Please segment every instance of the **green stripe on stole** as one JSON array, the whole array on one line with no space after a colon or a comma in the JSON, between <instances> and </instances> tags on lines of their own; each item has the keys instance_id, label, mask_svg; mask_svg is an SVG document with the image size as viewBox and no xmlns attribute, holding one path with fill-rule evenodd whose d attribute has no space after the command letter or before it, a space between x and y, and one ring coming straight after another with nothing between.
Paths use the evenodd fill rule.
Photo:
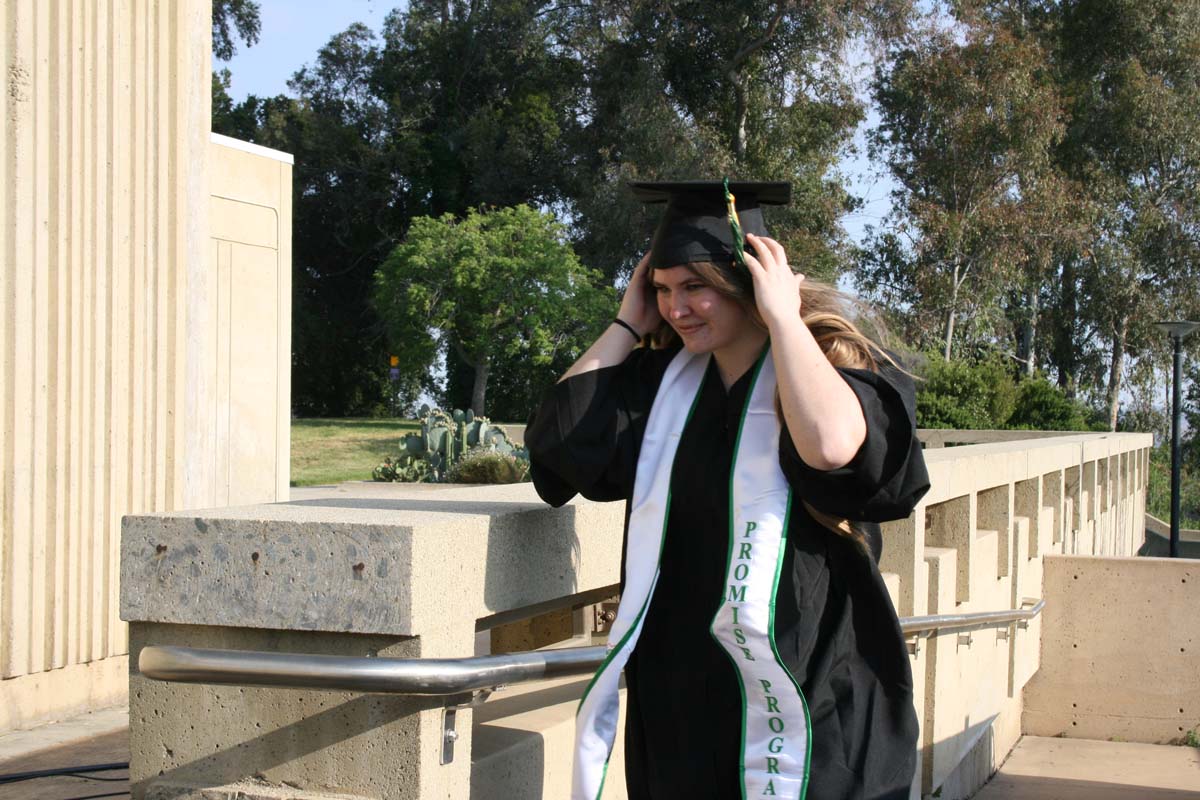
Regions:
<instances>
[{"instance_id":1,"label":"green stripe on stole","mask_svg":"<svg viewBox=\"0 0 1200 800\"><path fill-rule=\"evenodd\" d=\"M711 625L712 635L731 658L743 692L743 732L740 759L743 797L803 798L807 787L811 726L801 690L779 658L773 636L774 600L783 556L791 496L778 464L779 423L774 411L775 377L768 350L757 361L740 424L731 477L730 547L722 603ZM576 716L576 741L571 800L597 800L601 794L618 725L620 674L634 648L656 583L670 504L670 482L678 443L696 405L710 356L680 351L668 366L651 410L638 461L626 547L624 592L609 638L616 641L585 692Z\"/></svg>"}]
</instances>

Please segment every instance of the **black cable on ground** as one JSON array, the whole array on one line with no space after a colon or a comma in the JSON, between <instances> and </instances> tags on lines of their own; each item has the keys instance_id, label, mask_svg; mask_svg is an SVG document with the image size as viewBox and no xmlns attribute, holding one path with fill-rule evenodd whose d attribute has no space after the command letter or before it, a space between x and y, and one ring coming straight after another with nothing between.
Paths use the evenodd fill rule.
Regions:
<instances>
[{"instance_id":1,"label":"black cable on ground","mask_svg":"<svg viewBox=\"0 0 1200 800\"><path fill-rule=\"evenodd\" d=\"M104 778L79 773L125 770L129 768L128 762L76 766L18 773L0 774L0 785L46 777L61 776L71 776L89 780L106 781L113 781L126 780L122 778ZM97 795L93 797L104 797L116 795Z\"/></svg>"},{"instance_id":2,"label":"black cable on ground","mask_svg":"<svg viewBox=\"0 0 1200 800\"><path fill-rule=\"evenodd\" d=\"M121 797L130 796L130 794L127 790L126 792L121 792L102 794L96 794L69 798L66 800L97 800L100 798Z\"/></svg>"}]
</instances>

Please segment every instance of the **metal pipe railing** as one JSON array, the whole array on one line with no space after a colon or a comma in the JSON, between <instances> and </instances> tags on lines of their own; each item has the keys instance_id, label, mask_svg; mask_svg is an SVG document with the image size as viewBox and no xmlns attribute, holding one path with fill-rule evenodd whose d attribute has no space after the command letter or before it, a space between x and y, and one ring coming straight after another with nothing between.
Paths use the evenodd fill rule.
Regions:
<instances>
[{"instance_id":1,"label":"metal pipe railing","mask_svg":"<svg viewBox=\"0 0 1200 800\"><path fill-rule=\"evenodd\" d=\"M375 657L355 657L205 649L170 646L144 646L138 658L138 670L145 676L162 681L304 688L434 696L459 694L504 685L593 672L606 655L604 646L535 651L509 654L449 659L402 659Z\"/></svg>"},{"instance_id":2,"label":"metal pipe railing","mask_svg":"<svg viewBox=\"0 0 1200 800\"><path fill-rule=\"evenodd\" d=\"M990 612L979 612L975 613L908 617L901 619L901 630L906 635L917 635L931 632L935 630L947 630L980 627L1027 621L1038 615L1045 605L1044 599L1035 602L1027 608Z\"/></svg>"},{"instance_id":3,"label":"metal pipe railing","mask_svg":"<svg viewBox=\"0 0 1200 800\"><path fill-rule=\"evenodd\" d=\"M463 694L505 685L594 672L608 652L605 646L557 649L453 659L402 659L237 651L166 646L145 646L139 654L138 669L144 676L161 681L301 688L431 696ZM1018 623L1035 617L1044 608L1044 599L1029 608L967 614L909 617L901 619L901 631L907 636L926 635L934 631Z\"/></svg>"}]
</instances>

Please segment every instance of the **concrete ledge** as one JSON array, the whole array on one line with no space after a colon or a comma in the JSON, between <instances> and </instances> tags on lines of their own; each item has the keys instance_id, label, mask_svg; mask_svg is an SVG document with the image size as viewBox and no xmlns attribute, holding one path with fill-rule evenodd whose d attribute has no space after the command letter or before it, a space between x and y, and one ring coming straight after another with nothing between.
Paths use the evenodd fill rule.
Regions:
<instances>
[{"instance_id":1,"label":"concrete ledge","mask_svg":"<svg viewBox=\"0 0 1200 800\"><path fill-rule=\"evenodd\" d=\"M273 504L129 517L123 521L121 572L121 617L128 621L398 635L426 635L453 620L460 624L618 583L623 504L577 501L557 510L546 507L529 484L459 488L436 492L435 496L394 483L359 489L357 494Z\"/></svg>"},{"instance_id":2,"label":"concrete ledge","mask_svg":"<svg viewBox=\"0 0 1200 800\"><path fill-rule=\"evenodd\" d=\"M1169 522L1161 520L1148 513L1145 516L1146 539L1136 555L1152 557L1169 557L1170 551L1170 527ZM1185 558L1200 559L1200 530L1181 529L1179 539L1179 555Z\"/></svg>"}]
</instances>

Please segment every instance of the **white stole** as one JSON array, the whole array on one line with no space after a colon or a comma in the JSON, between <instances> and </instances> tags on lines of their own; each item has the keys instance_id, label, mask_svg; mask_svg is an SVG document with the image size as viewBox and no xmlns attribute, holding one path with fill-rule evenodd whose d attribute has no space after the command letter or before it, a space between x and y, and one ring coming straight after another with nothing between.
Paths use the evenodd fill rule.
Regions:
<instances>
[{"instance_id":1,"label":"white stole","mask_svg":"<svg viewBox=\"0 0 1200 800\"><path fill-rule=\"evenodd\" d=\"M710 627L713 637L729 655L740 684L743 703L743 729L740 759L743 798L775 797L799 800L805 796L809 771L811 728L807 707L799 687L779 657L773 636L774 604L784 552L792 495L777 461L780 424L774 408L776 378L769 351L757 362L740 424L731 476L730 546L721 604ZM635 646L656 584L671 499L670 482L677 447L700 392L710 356L680 351L668 366L649 415L639 457L631 507L625 557L625 583L620 605L609 634L609 653L586 690L577 712L572 800L599 800L618 725L620 675Z\"/></svg>"}]
</instances>

